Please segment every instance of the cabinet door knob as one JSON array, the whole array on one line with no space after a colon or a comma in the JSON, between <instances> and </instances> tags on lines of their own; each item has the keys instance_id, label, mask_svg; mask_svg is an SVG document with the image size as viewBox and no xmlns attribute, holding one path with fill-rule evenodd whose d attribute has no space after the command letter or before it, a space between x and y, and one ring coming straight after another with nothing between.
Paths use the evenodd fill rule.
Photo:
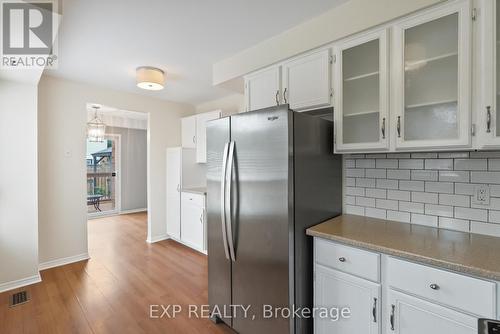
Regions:
<instances>
[{"instance_id":1,"label":"cabinet door knob","mask_svg":"<svg viewBox=\"0 0 500 334\"><path fill-rule=\"evenodd\" d=\"M346 262L346 258L344 257L340 257L339 260L341 262Z\"/></svg>"},{"instance_id":2,"label":"cabinet door knob","mask_svg":"<svg viewBox=\"0 0 500 334\"><path fill-rule=\"evenodd\" d=\"M440 289L439 285L433 283L433 284L430 285L430 288L434 290L439 290Z\"/></svg>"},{"instance_id":3,"label":"cabinet door knob","mask_svg":"<svg viewBox=\"0 0 500 334\"><path fill-rule=\"evenodd\" d=\"M487 133L491 133L491 106L488 106L486 107L487 111L487 117L486 121L487 123L487 127L486 131Z\"/></svg>"}]
</instances>

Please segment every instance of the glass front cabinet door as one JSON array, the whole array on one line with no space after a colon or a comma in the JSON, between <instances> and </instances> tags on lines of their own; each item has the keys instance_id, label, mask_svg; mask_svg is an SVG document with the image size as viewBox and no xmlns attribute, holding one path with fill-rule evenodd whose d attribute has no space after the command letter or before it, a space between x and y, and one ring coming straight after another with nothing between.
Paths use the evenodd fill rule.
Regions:
<instances>
[{"instance_id":1,"label":"glass front cabinet door","mask_svg":"<svg viewBox=\"0 0 500 334\"><path fill-rule=\"evenodd\" d=\"M438 149L470 147L471 143L471 55L471 9L469 1L461 1L445 7L425 12L398 23L393 27L392 72L393 76L392 95L392 115L391 124L395 130L395 147L400 150L433 148Z\"/></svg>"},{"instance_id":2,"label":"glass front cabinet door","mask_svg":"<svg viewBox=\"0 0 500 334\"><path fill-rule=\"evenodd\" d=\"M481 9L482 16L480 32L482 46L481 50L485 50L480 63L480 76L482 79L478 95L480 95L477 107L477 127L479 139L479 148L500 148L500 117L499 113L500 107L500 26L500 0L485 0Z\"/></svg>"},{"instance_id":3,"label":"glass front cabinet door","mask_svg":"<svg viewBox=\"0 0 500 334\"><path fill-rule=\"evenodd\" d=\"M389 91L388 68L388 31L385 29L351 38L336 44L334 52L334 89L335 147L337 152L376 151L385 151L389 149L388 98Z\"/></svg>"}]
</instances>

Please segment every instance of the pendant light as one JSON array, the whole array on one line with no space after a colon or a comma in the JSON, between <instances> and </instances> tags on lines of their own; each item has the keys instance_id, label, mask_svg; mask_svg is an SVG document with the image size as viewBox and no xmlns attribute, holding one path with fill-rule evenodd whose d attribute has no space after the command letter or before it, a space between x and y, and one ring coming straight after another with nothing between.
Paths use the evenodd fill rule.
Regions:
<instances>
[{"instance_id":1,"label":"pendant light","mask_svg":"<svg viewBox=\"0 0 500 334\"><path fill-rule=\"evenodd\" d=\"M87 124L87 137L90 142L103 142L105 139L105 129L106 127L103 121L99 118L98 113L98 109L99 111L100 107L96 105L93 105L92 108L94 111L94 118L90 121Z\"/></svg>"},{"instance_id":2,"label":"pendant light","mask_svg":"<svg viewBox=\"0 0 500 334\"><path fill-rule=\"evenodd\" d=\"M158 68L147 66L143 66L136 69L136 78L138 87L147 90L162 90L164 87L165 75L164 71Z\"/></svg>"}]
</instances>

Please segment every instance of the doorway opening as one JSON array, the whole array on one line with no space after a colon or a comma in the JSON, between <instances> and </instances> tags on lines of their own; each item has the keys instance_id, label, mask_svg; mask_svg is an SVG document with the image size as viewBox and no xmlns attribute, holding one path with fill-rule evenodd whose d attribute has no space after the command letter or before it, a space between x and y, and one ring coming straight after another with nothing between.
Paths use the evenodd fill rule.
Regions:
<instances>
[{"instance_id":1,"label":"doorway opening","mask_svg":"<svg viewBox=\"0 0 500 334\"><path fill-rule=\"evenodd\" d=\"M94 142L87 139L87 153L86 157L87 177L87 211L90 216L96 216L114 214L120 212L120 177L121 173L120 168L120 147L121 135L107 134L102 142Z\"/></svg>"},{"instance_id":2,"label":"doorway opening","mask_svg":"<svg viewBox=\"0 0 500 334\"><path fill-rule=\"evenodd\" d=\"M122 110L107 106L88 103L87 108L87 117L88 121L94 120L96 116L104 126L104 135L100 134L95 136L93 132L86 142L86 196L87 214L89 219L105 216L142 212L147 212L148 208L148 143L149 114L145 113Z\"/></svg>"}]
</instances>

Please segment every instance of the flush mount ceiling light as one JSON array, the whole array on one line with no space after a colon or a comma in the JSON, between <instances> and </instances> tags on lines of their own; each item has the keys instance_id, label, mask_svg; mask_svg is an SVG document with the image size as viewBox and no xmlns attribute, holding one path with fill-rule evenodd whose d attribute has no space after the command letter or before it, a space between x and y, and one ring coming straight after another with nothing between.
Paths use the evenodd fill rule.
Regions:
<instances>
[{"instance_id":1,"label":"flush mount ceiling light","mask_svg":"<svg viewBox=\"0 0 500 334\"><path fill-rule=\"evenodd\" d=\"M99 108L100 110L100 106L96 105L93 105L92 108L94 111L94 118L90 121L87 124L87 137L90 142L103 142L105 139L105 129L106 127L103 121L99 118L98 113Z\"/></svg>"},{"instance_id":2,"label":"flush mount ceiling light","mask_svg":"<svg viewBox=\"0 0 500 334\"><path fill-rule=\"evenodd\" d=\"M148 90L160 90L164 88L164 72L160 69L153 67L145 66L137 67L136 71L137 87Z\"/></svg>"}]
</instances>

